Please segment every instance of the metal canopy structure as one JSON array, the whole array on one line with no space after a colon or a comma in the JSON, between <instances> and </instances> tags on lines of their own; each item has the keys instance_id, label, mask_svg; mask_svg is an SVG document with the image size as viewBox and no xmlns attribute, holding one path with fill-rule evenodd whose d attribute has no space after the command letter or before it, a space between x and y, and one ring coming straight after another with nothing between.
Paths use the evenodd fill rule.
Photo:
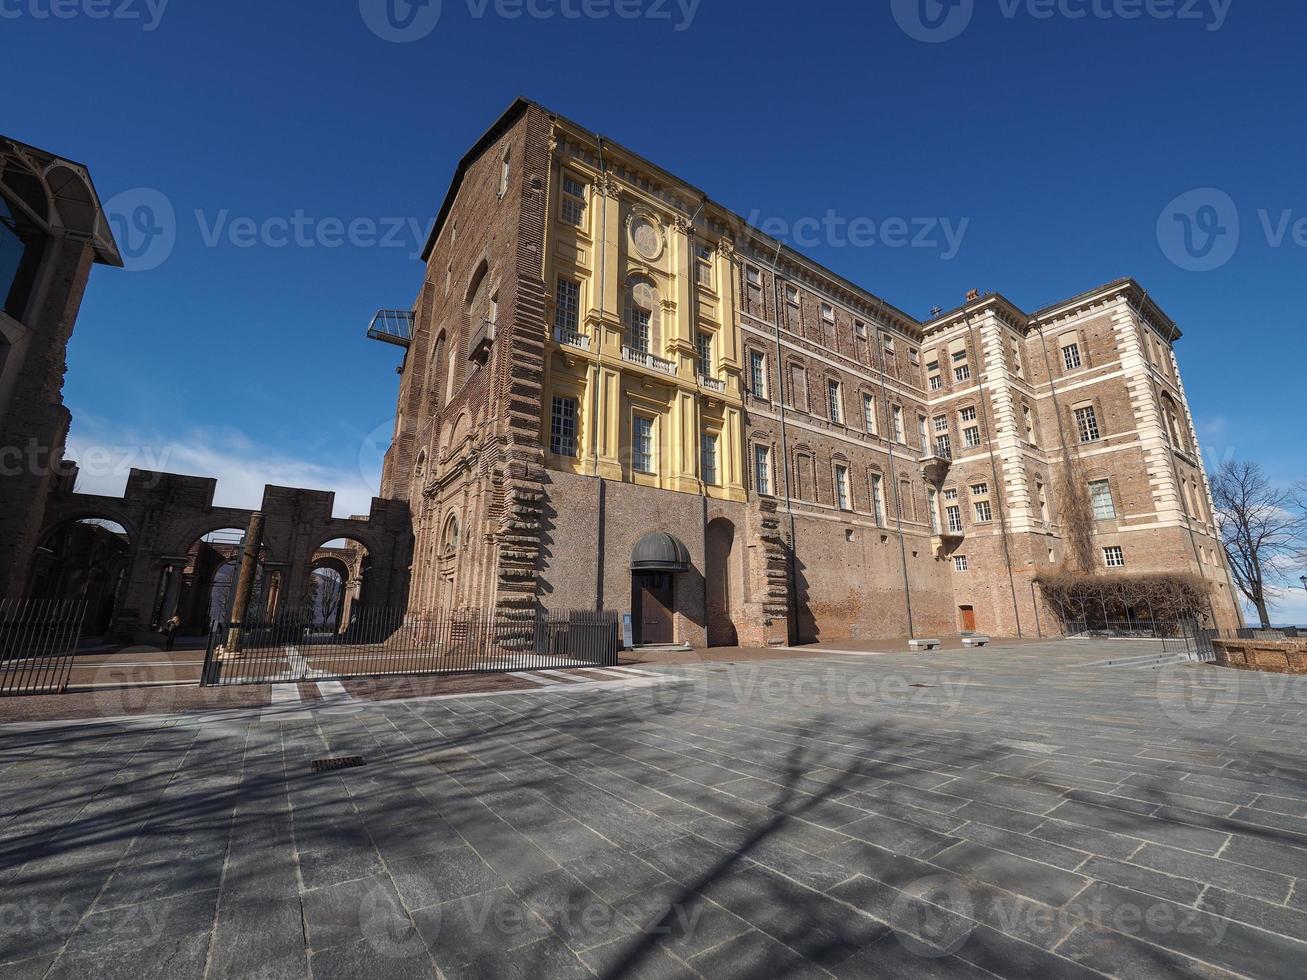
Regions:
<instances>
[{"instance_id":1,"label":"metal canopy structure","mask_svg":"<svg viewBox=\"0 0 1307 980\"><path fill-rule=\"evenodd\" d=\"M399 346L407 349L410 345L413 333L414 314L410 311L388 310L379 310L372 320L367 333L368 338Z\"/></svg>"}]
</instances>

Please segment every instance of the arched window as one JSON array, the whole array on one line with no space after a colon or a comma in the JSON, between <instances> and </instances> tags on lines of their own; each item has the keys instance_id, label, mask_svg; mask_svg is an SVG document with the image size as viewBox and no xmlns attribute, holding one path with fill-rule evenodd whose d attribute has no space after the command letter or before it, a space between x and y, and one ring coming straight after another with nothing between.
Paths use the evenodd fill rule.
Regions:
<instances>
[{"instance_id":1,"label":"arched window","mask_svg":"<svg viewBox=\"0 0 1307 980\"><path fill-rule=\"evenodd\" d=\"M628 280L624 301L625 345L635 350L662 356L661 324L661 300L657 287L646 276L635 276Z\"/></svg>"},{"instance_id":2,"label":"arched window","mask_svg":"<svg viewBox=\"0 0 1307 980\"><path fill-rule=\"evenodd\" d=\"M440 553L441 559L450 559L456 556L459 548L460 538L460 525L456 514L451 514L447 520L442 535Z\"/></svg>"}]
</instances>

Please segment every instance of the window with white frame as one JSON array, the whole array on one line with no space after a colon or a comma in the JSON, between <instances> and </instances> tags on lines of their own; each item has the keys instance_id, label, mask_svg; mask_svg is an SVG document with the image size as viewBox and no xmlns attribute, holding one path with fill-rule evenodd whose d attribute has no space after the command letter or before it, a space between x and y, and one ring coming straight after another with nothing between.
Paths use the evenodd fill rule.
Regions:
<instances>
[{"instance_id":1,"label":"window with white frame","mask_svg":"<svg viewBox=\"0 0 1307 980\"><path fill-rule=\"evenodd\" d=\"M746 301L749 307L754 308L761 307L762 293L762 275L760 270L752 266L745 266Z\"/></svg>"},{"instance_id":2,"label":"window with white frame","mask_svg":"<svg viewBox=\"0 0 1307 980\"><path fill-rule=\"evenodd\" d=\"M894 439L901 444L906 444L905 432L903 414L903 410L901 406L893 406L892 410L893 430Z\"/></svg>"},{"instance_id":3,"label":"window with white frame","mask_svg":"<svg viewBox=\"0 0 1307 980\"><path fill-rule=\"evenodd\" d=\"M572 457L577 456L577 399L555 395L552 399L550 438L550 450L554 455Z\"/></svg>"},{"instance_id":4,"label":"window with white frame","mask_svg":"<svg viewBox=\"0 0 1307 980\"><path fill-rule=\"evenodd\" d=\"M1024 424L1027 440L1032 445L1037 445L1037 440L1032 409L1027 405L1022 405Z\"/></svg>"},{"instance_id":5,"label":"window with white frame","mask_svg":"<svg viewBox=\"0 0 1307 980\"><path fill-rule=\"evenodd\" d=\"M963 524L960 507L956 505L946 505L946 520L949 531L954 534L959 534L963 532Z\"/></svg>"},{"instance_id":6,"label":"window with white frame","mask_svg":"<svg viewBox=\"0 0 1307 980\"><path fill-rule=\"evenodd\" d=\"M632 465L635 470L644 473L654 473L654 423L652 418L637 414L633 416Z\"/></svg>"},{"instance_id":7,"label":"window with white frame","mask_svg":"<svg viewBox=\"0 0 1307 980\"><path fill-rule=\"evenodd\" d=\"M784 291L787 304L797 307L800 303L800 295L797 287L790 284L785 284Z\"/></svg>"},{"instance_id":8,"label":"window with white frame","mask_svg":"<svg viewBox=\"0 0 1307 980\"><path fill-rule=\"evenodd\" d=\"M933 422L935 431L937 433L947 433L949 430L949 423L947 417L943 415L935 417Z\"/></svg>"},{"instance_id":9,"label":"window with white frame","mask_svg":"<svg viewBox=\"0 0 1307 980\"><path fill-rule=\"evenodd\" d=\"M927 490L929 521L932 534L938 534L940 529L938 501L938 491L932 487L928 487Z\"/></svg>"},{"instance_id":10,"label":"window with white frame","mask_svg":"<svg viewBox=\"0 0 1307 980\"><path fill-rule=\"evenodd\" d=\"M969 564L968 557L963 554L959 554L953 556L955 570L959 572L965 572L969 571Z\"/></svg>"},{"instance_id":11,"label":"window with white frame","mask_svg":"<svg viewBox=\"0 0 1307 980\"><path fill-rule=\"evenodd\" d=\"M701 471L703 483L710 485L719 485L718 462L718 436L713 433L703 433L701 437Z\"/></svg>"},{"instance_id":12,"label":"window with white frame","mask_svg":"<svg viewBox=\"0 0 1307 980\"><path fill-rule=\"evenodd\" d=\"M829 324L835 323L835 312L834 308L831 304L823 302L821 305L821 314L822 320Z\"/></svg>"},{"instance_id":13,"label":"window with white frame","mask_svg":"<svg viewBox=\"0 0 1307 980\"><path fill-rule=\"evenodd\" d=\"M833 380L828 380L828 399L829 417L832 422L838 424L843 424L842 397L842 388L840 382Z\"/></svg>"},{"instance_id":14,"label":"window with white frame","mask_svg":"<svg viewBox=\"0 0 1307 980\"><path fill-rule=\"evenodd\" d=\"M1101 436L1094 406L1090 405L1074 409L1074 414L1080 442L1085 443L1097 441Z\"/></svg>"},{"instance_id":15,"label":"window with white frame","mask_svg":"<svg viewBox=\"0 0 1307 980\"><path fill-rule=\"evenodd\" d=\"M865 340L867 337L867 327L865 323L856 319L854 322L854 334L857 339Z\"/></svg>"},{"instance_id":16,"label":"window with white frame","mask_svg":"<svg viewBox=\"0 0 1307 980\"><path fill-rule=\"evenodd\" d=\"M1116 513L1109 480L1097 480L1089 483L1090 496L1095 519L1100 520L1115 519Z\"/></svg>"},{"instance_id":17,"label":"window with white frame","mask_svg":"<svg viewBox=\"0 0 1307 980\"><path fill-rule=\"evenodd\" d=\"M556 296L555 325L562 333L575 335L579 330L579 299L580 287L578 282L561 277L557 281Z\"/></svg>"},{"instance_id":18,"label":"window with white frame","mask_svg":"<svg viewBox=\"0 0 1307 980\"><path fill-rule=\"evenodd\" d=\"M944 490L944 499L947 501L954 501L958 499L958 490L955 488L948 488Z\"/></svg>"},{"instance_id":19,"label":"window with white frame","mask_svg":"<svg viewBox=\"0 0 1307 980\"><path fill-rule=\"evenodd\" d=\"M701 376L708 377L713 377L713 334L706 331L698 331L697 336L698 371Z\"/></svg>"},{"instance_id":20,"label":"window with white frame","mask_svg":"<svg viewBox=\"0 0 1307 980\"><path fill-rule=\"evenodd\" d=\"M584 185L570 174L564 173L562 179L562 191L560 207L562 220L569 225L582 226L584 222L586 207L586 189Z\"/></svg>"},{"instance_id":21,"label":"window with white frame","mask_svg":"<svg viewBox=\"0 0 1307 980\"><path fill-rule=\"evenodd\" d=\"M635 350L645 353L650 353L651 329L651 311L632 304L630 328L628 339L628 345Z\"/></svg>"},{"instance_id":22,"label":"window with white frame","mask_svg":"<svg viewBox=\"0 0 1307 980\"><path fill-rule=\"evenodd\" d=\"M968 380L971 376L970 368L969 365L964 363L954 369L955 379L959 383Z\"/></svg>"},{"instance_id":23,"label":"window with white frame","mask_svg":"<svg viewBox=\"0 0 1307 980\"><path fill-rule=\"evenodd\" d=\"M920 357L919 350L915 348L908 348L908 356L909 364L913 366L920 366Z\"/></svg>"},{"instance_id":24,"label":"window with white frame","mask_svg":"<svg viewBox=\"0 0 1307 980\"><path fill-rule=\"evenodd\" d=\"M878 474L871 474L871 496L874 519L877 526L884 526L885 504L883 488L883 478Z\"/></svg>"},{"instance_id":25,"label":"window with white frame","mask_svg":"<svg viewBox=\"0 0 1307 980\"><path fill-rule=\"evenodd\" d=\"M977 410L973 407L969 406L964 408L960 411L960 418L962 422L971 422L977 420Z\"/></svg>"},{"instance_id":26,"label":"window with white frame","mask_svg":"<svg viewBox=\"0 0 1307 980\"><path fill-rule=\"evenodd\" d=\"M878 429L877 419L876 402L874 397L869 394L863 394L863 410L864 426L867 433L876 434Z\"/></svg>"},{"instance_id":27,"label":"window with white frame","mask_svg":"<svg viewBox=\"0 0 1307 980\"><path fill-rule=\"evenodd\" d=\"M978 426L968 426L963 429L964 445L968 448L977 448L981 446L981 433Z\"/></svg>"},{"instance_id":28,"label":"window with white frame","mask_svg":"<svg viewBox=\"0 0 1307 980\"><path fill-rule=\"evenodd\" d=\"M927 419L925 415L918 415L918 432L919 440L918 445L923 451L928 448L929 443Z\"/></svg>"},{"instance_id":29,"label":"window with white frame","mask_svg":"<svg viewBox=\"0 0 1307 980\"><path fill-rule=\"evenodd\" d=\"M1123 550L1121 546L1108 546L1103 548L1104 558L1106 567L1113 568L1125 567L1126 563L1124 556Z\"/></svg>"},{"instance_id":30,"label":"window with white frame","mask_svg":"<svg viewBox=\"0 0 1307 980\"><path fill-rule=\"evenodd\" d=\"M756 445L754 449L754 483L756 492L761 495L771 495L771 451L768 446Z\"/></svg>"},{"instance_id":31,"label":"window with white frame","mask_svg":"<svg viewBox=\"0 0 1307 980\"><path fill-rule=\"evenodd\" d=\"M947 433L935 435L935 451L938 456L945 459L952 459L951 444L951 436Z\"/></svg>"},{"instance_id":32,"label":"window with white frame","mask_svg":"<svg viewBox=\"0 0 1307 980\"><path fill-rule=\"evenodd\" d=\"M987 483L982 482L970 486L970 492L972 496L987 496L989 491Z\"/></svg>"},{"instance_id":33,"label":"window with white frame","mask_svg":"<svg viewBox=\"0 0 1307 980\"><path fill-rule=\"evenodd\" d=\"M699 243L696 247L697 267L697 280L700 285L712 288L714 284L713 259L713 249L708 245Z\"/></svg>"},{"instance_id":34,"label":"window with white frame","mask_svg":"<svg viewBox=\"0 0 1307 980\"><path fill-rule=\"evenodd\" d=\"M988 523L992 521L993 517L991 504L989 500L980 500L974 502L974 509L977 523Z\"/></svg>"},{"instance_id":35,"label":"window with white frame","mask_svg":"<svg viewBox=\"0 0 1307 980\"><path fill-rule=\"evenodd\" d=\"M1071 342L1062 347L1062 353L1065 369L1069 371L1081 367L1082 362L1079 345L1077 342Z\"/></svg>"},{"instance_id":36,"label":"window with white frame","mask_svg":"<svg viewBox=\"0 0 1307 980\"><path fill-rule=\"evenodd\" d=\"M835 469L835 478L836 500L838 508L846 511L851 509L848 466L836 464Z\"/></svg>"},{"instance_id":37,"label":"window with white frame","mask_svg":"<svg viewBox=\"0 0 1307 980\"><path fill-rule=\"evenodd\" d=\"M766 360L764 355L757 351L749 351L749 372L750 388L753 394L760 398L767 398L767 381Z\"/></svg>"}]
</instances>

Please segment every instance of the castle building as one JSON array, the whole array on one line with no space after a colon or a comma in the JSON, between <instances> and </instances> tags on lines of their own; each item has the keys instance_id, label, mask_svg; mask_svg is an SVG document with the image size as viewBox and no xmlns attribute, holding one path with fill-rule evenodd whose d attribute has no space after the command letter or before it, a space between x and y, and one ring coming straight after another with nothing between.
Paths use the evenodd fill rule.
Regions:
<instances>
[{"instance_id":1,"label":"castle building","mask_svg":"<svg viewBox=\"0 0 1307 980\"><path fill-rule=\"evenodd\" d=\"M924 323L776 241L647 159L529 101L518 100L461 160L424 253L426 276L412 309L379 313L370 335L404 347L395 434L384 464L382 497L408 502L415 534L409 614L437 619L466 609L605 608L630 613L636 643L759 644L980 630L1007 636L1059 631L1034 579L1063 564L1093 565L1102 575L1181 571L1205 580L1219 625L1240 621L1174 349L1180 330L1134 280L1120 280L1030 314L998 295L973 296L961 307Z\"/></svg>"}]
</instances>

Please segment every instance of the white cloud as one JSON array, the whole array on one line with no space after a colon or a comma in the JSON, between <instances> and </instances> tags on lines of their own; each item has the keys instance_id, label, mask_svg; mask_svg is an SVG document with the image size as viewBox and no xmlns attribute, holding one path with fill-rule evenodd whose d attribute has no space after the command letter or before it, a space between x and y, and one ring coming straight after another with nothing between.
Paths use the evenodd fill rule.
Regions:
<instances>
[{"instance_id":1,"label":"white cloud","mask_svg":"<svg viewBox=\"0 0 1307 980\"><path fill-rule=\"evenodd\" d=\"M260 446L240 430L198 427L179 434L135 431L115 426L103 419L78 414L68 440L67 456L79 463L78 491L119 497L123 493L131 468L217 478L216 505L253 509L261 505L265 484L336 492L334 516L366 515L381 482L378 454L362 446L342 446L341 466L331 466L292 457L278 450Z\"/></svg>"},{"instance_id":2,"label":"white cloud","mask_svg":"<svg viewBox=\"0 0 1307 980\"><path fill-rule=\"evenodd\" d=\"M1307 626L1307 591L1297 584L1293 587L1272 590L1270 617L1272 624L1284 626L1292 625ZM1245 604L1245 620L1250 625L1258 625L1258 618L1255 610Z\"/></svg>"}]
</instances>

